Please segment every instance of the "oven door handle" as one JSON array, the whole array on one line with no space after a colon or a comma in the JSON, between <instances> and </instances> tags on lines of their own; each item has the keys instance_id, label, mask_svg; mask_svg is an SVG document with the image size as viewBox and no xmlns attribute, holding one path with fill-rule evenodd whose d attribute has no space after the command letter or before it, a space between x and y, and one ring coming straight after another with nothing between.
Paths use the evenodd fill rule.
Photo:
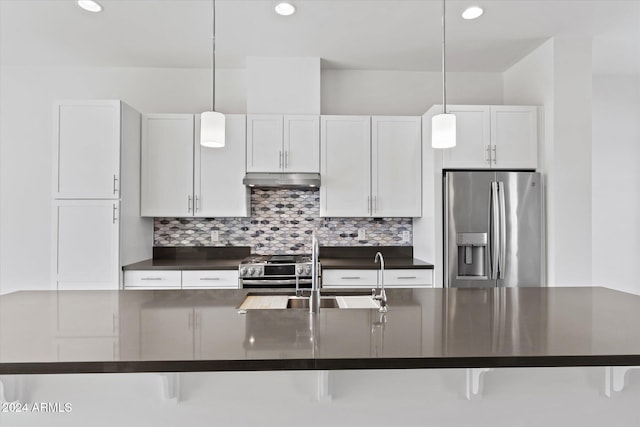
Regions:
<instances>
[{"instance_id":1,"label":"oven door handle","mask_svg":"<svg viewBox=\"0 0 640 427\"><path fill-rule=\"evenodd\" d=\"M247 285L285 285L289 284L295 286L297 280L293 279L284 279L280 280L276 279L241 279L241 283ZM311 283L311 279L300 279L299 282L301 284Z\"/></svg>"}]
</instances>

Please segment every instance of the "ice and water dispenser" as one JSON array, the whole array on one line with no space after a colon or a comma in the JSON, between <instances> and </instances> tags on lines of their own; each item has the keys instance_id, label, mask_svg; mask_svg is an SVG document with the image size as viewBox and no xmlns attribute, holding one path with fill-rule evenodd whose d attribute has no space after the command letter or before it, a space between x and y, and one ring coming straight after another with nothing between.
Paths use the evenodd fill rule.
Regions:
<instances>
[{"instance_id":1,"label":"ice and water dispenser","mask_svg":"<svg viewBox=\"0 0 640 427\"><path fill-rule=\"evenodd\" d=\"M487 233L457 233L458 264L457 275L457 279L481 279L487 277L486 271L487 243Z\"/></svg>"}]
</instances>

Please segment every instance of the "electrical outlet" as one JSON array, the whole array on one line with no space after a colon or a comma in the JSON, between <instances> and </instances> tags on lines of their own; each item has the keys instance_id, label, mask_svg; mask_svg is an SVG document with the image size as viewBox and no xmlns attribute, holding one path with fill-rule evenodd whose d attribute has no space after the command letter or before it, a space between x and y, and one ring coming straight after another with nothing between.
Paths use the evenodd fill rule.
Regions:
<instances>
[{"instance_id":1,"label":"electrical outlet","mask_svg":"<svg viewBox=\"0 0 640 427\"><path fill-rule=\"evenodd\" d=\"M366 230L364 228L360 228L359 230L358 228L358 240L366 240Z\"/></svg>"},{"instance_id":2,"label":"electrical outlet","mask_svg":"<svg viewBox=\"0 0 640 427\"><path fill-rule=\"evenodd\" d=\"M411 237L411 236L409 231L403 231L401 235L402 241L405 242L405 243L410 241Z\"/></svg>"},{"instance_id":3,"label":"electrical outlet","mask_svg":"<svg viewBox=\"0 0 640 427\"><path fill-rule=\"evenodd\" d=\"M212 230L211 233L211 242L214 243L218 242L219 240L219 231L217 230Z\"/></svg>"}]
</instances>

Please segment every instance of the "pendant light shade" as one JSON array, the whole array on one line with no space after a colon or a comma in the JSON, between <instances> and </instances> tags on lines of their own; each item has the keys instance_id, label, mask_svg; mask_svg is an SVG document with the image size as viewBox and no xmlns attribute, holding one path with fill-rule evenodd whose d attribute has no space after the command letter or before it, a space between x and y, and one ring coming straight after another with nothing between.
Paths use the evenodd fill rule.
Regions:
<instances>
[{"instance_id":1,"label":"pendant light shade","mask_svg":"<svg viewBox=\"0 0 640 427\"><path fill-rule=\"evenodd\" d=\"M438 149L451 148L456 146L456 116L447 112L446 105L446 21L445 19L446 15L445 0L442 0L442 76L443 110L442 114L437 115L432 118L432 147Z\"/></svg>"},{"instance_id":2,"label":"pendant light shade","mask_svg":"<svg viewBox=\"0 0 640 427\"><path fill-rule=\"evenodd\" d=\"M209 111L201 113L201 123L200 142L203 147L220 148L225 146L225 116L221 113L213 111Z\"/></svg>"},{"instance_id":3,"label":"pendant light shade","mask_svg":"<svg viewBox=\"0 0 640 427\"><path fill-rule=\"evenodd\" d=\"M225 116L221 113L215 111L215 0L212 0L212 110L201 113L200 146L212 148L221 148L225 146Z\"/></svg>"},{"instance_id":4,"label":"pendant light shade","mask_svg":"<svg viewBox=\"0 0 640 427\"><path fill-rule=\"evenodd\" d=\"M456 117L452 114L446 114L442 113L432 117L432 147L441 149L446 148L453 148L456 144Z\"/></svg>"}]
</instances>

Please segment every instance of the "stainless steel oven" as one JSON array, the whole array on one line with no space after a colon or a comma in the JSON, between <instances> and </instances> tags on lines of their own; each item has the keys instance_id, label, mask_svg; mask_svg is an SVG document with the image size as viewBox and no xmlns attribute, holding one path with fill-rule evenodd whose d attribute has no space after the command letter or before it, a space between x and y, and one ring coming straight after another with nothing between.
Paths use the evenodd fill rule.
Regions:
<instances>
[{"instance_id":1,"label":"stainless steel oven","mask_svg":"<svg viewBox=\"0 0 640 427\"><path fill-rule=\"evenodd\" d=\"M253 255L242 261L239 267L239 280L240 288L311 288L311 260L309 256L303 255Z\"/></svg>"}]
</instances>

